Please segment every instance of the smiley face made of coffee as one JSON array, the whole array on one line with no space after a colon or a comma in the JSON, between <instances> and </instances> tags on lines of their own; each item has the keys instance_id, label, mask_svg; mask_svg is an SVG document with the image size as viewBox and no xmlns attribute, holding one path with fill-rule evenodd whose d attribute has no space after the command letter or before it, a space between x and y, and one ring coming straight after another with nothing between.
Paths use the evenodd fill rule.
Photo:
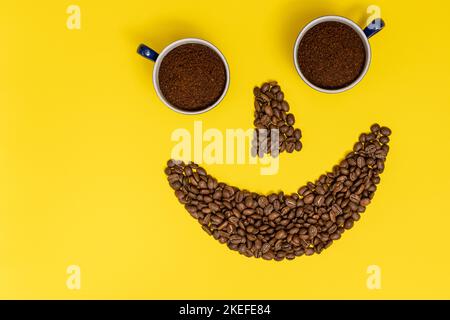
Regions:
<instances>
[{"instance_id":1,"label":"smiley face made of coffee","mask_svg":"<svg viewBox=\"0 0 450 320\"><path fill-rule=\"evenodd\" d=\"M391 132L389 128L374 124L367 133L362 133L350 152L328 172L298 189L297 193L289 194L281 192L263 195L219 182L198 165L169 159L165 171L169 184L175 191L175 195L192 217L198 221L204 231L221 243L245 256L279 261L305 255L320 254L324 249L328 248L358 221L374 197L387 157ZM338 93L350 89L363 78L369 66L371 54L368 39L384 27L382 19L375 19L372 24L363 30L351 20L336 16L323 16L312 21L299 33L294 48L294 60L298 73L310 87L325 93ZM277 83L268 83L254 90L255 102L255 129L267 132L274 129L283 133L282 140L277 141L271 151L255 149L252 154L261 156L265 153L293 152L301 150L301 131L293 127L295 120L293 114L288 114L289 108ZM216 53L203 47L205 53L200 62L208 58L218 66L223 65ZM206 80L220 88L224 86L223 68L219 67L221 76ZM184 103L191 102L193 95L191 90L186 92L187 99L182 99ZM167 90L166 96L173 92L180 96L180 89ZM177 50L199 50L191 45ZM195 83L188 74L188 85ZM166 82L172 86L175 82L169 78ZM209 68L213 64L198 63ZM222 91L216 89L215 96L220 95ZM187 59L189 65L196 59ZM270 136L264 136L262 140L269 140ZM200 54L194 53L194 57L199 58ZM186 58L187 54L181 54L182 59ZM206 93L212 90L201 90Z\"/></svg>"}]
</instances>

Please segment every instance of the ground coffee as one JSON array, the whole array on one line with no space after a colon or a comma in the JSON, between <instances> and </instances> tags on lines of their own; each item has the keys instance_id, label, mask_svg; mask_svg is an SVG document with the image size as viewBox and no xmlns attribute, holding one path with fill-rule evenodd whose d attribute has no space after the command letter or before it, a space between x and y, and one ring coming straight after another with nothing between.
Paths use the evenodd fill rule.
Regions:
<instances>
[{"instance_id":1,"label":"ground coffee","mask_svg":"<svg viewBox=\"0 0 450 320\"><path fill-rule=\"evenodd\" d=\"M176 196L186 209L202 226L203 230L220 242L246 256L273 260L293 259L298 256L318 254L338 240L346 230L351 229L373 198L376 191L389 149L388 143L391 129L373 124L370 132L361 134L353 149L332 171L322 175L314 182L310 182L298 189L297 193L288 195L282 192L263 195L220 183L197 164L186 164L179 161L169 160L165 172L170 185L175 191Z\"/></svg>"},{"instance_id":2,"label":"ground coffee","mask_svg":"<svg viewBox=\"0 0 450 320\"><path fill-rule=\"evenodd\" d=\"M224 91L227 79L225 66L219 55L213 50L205 45L192 43L179 46L170 51L164 58L161 63L158 76L160 88L162 93L169 103L178 108L190 111L200 110L208 107L218 100Z\"/></svg>"},{"instance_id":3,"label":"ground coffee","mask_svg":"<svg viewBox=\"0 0 450 320\"><path fill-rule=\"evenodd\" d=\"M298 63L301 71L306 78L313 84L321 88L328 89L339 89L348 86L356 80L363 70L366 57L364 45L362 40L357 32L349 26L343 23L337 22L324 22L315 26L308 30L300 42L297 54Z\"/></svg>"}]
</instances>

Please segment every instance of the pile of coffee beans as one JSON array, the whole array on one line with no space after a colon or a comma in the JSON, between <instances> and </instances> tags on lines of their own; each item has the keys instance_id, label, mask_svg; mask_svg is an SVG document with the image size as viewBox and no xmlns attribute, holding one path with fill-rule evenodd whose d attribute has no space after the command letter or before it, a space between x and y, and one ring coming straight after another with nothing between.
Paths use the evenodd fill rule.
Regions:
<instances>
[{"instance_id":1,"label":"pile of coffee beans","mask_svg":"<svg viewBox=\"0 0 450 320\"><path fill-rule=\"evenodd\" d=\"M225 88L227 79L226 70L224 63L218 54L213 50L207 46L195 43L191 43L178 46L169 52L163 59L161 63L158 76L160 88L163 95L169 103L178 108L189 111L195 111L207 108L216 102L221 96Z\"/></svg>"},{"instance_id":2,"label":"pile of coffee beans","mask_svg":"<svg viewBox=\"0 0 450 320\"><path fill-rule=\"evenodd\" d=\"M373 124L370 132L361 134L353 149L332 171L322 175L314 182L309 182L293 194L275 193L263 195L220 183L201 167L193 163L188 164L170 159L165 170L170 185L175 191L176 196L186 209L202 226L203 230L220 242L246 256L273 260L293 259L297 256L319 254L342 236L345 231L352 228L373 198L380 180L379 175L383 172L389 148L388 143L391 132L389 128Z\"/></svg>"},{"instance_id":3,"label":"pile of coffee beans","mask_svg":"<svg viewBox=\"0 0 450 320\"><path fill-rule=\"evenodd\" d=\"M254 95L254 126L256 127L254 138L252 141L252 155L263 157L265 153L271 154L276 157L280 153L284 151L290 153L302 150L302 144L300 140L302 136L301 130L294 127L295 121L295 117L292 113L288 113L290 107L288 103L284 98L284 94L280 87L276 81L265 82L261 87L255 87L253 91ZM277 141L272 141L271 129L278 130Z\"/></svg>"},{"instance_id":4,"label":"pile of coffee beans","mask_svg":"<svg viewBox=\"0 0 450 320\"><path fill-rule=\"evenodd\" d=\"M364 44L360 36L352 27L340 22L329 21L321 23L308 30L300 42L297 54L298 64L303 75L313 84L321 88L334 90L348 86L356 80L363 70L365 63L366 57Z\"/></svg>"}]
</instances>

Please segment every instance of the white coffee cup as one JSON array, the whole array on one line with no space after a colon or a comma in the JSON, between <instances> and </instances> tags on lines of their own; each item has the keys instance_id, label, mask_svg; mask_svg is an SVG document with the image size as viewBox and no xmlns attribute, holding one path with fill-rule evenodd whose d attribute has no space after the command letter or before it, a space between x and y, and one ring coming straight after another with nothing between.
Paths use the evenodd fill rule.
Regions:
<instances>
[{"instance_id":1,"label":"white coffee cup","mask_svg":"<svg viewBox=\"0 0 450 320\"><path fill-rule=\"evenodd\" d=\"M343 92L352 88L362 80L366 74L369 68L371 60L371 48L368 39L382 29L385 25L384 21L380 18L373 20L364 30L353 21L344 17L331 15L329 16L324 16L317 18L310 22L302 29L297 37L294 48L294 61L296 69L303 81L315 90L326 93L338 93ZM331 22L339 22L351 27L360 37L364 45L366 57L362 72L359 75L352 83L344 87L336 89L327 89L319 87L310 82L303 74L300 68L297 56L300 43L305 34L312 28L317 25L324 22Z\"/></svg>"},{"instance_id":2,"label":"white coffee cup","mask_svg":"<svg viewBox=\"0 0 450 320\"><path fill-rule=\"evenodd\" d=\"M202 39L194 38L184 38L171 43L162 50L159 54L149 47L143 44L139 45L137 52L142 56L150 60L155 62L153 73L153 85L158 96L163 103L171 109L179 113L190 115L205 113L215 107L222 101L226 94L230 83L230 73L228 64L223 54L213 45L209 42ZM194 44L200 44L208 47L217 53L221 59L225 67L226 75L226 81L225 86L221 95L214 103L200 110L196 110L192 111L179 108L170 103L164 96L161 91L159 81L159 70L161 63L166 55L176 47L186 44Z\"/></svg>"}]
</instances>

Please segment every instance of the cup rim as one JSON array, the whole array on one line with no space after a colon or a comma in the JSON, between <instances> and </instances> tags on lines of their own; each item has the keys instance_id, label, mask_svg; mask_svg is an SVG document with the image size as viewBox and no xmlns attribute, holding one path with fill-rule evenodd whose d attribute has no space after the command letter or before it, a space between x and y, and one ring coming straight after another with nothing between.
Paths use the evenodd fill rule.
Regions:
<instances>
[{"instance_id":1,"label":"cup rim","mask_svg":"<svg viewBox=\"0 0 450 320\"><path fill-rule=\"evenodd\" d=\"M189 115L201 114L211 110L217 106L224 98L228 90L230 82L230 75L229 66L227 61L225 57L219 49L211 43L203 39L197 38L184 38L175 41L166 46L161 52L155 62L153 73L153 85L158 96L163 103L168 107L177 113ZM226 81L225 86L221 95L213 104L205 108L200 110L190 111L178 108L170 103L164 96L161 91L159 83L159 71L161 62L167 54L175 48L181 45L189 43L195 43L204 45L210 48L216 52L219 56L224 64L225 68L226 76Z\"/></svg>"},{"instance_id":2,"label":"cup rim","mask_svg":"<svg viewBox=\"0 0 450 320\"><path fill-rule=\"evenodd\" d=\"M312 88L320 92L332 94L340 93L349 90L355 86L363 79L367 72L369 68L371 61L371 48L368 39L364 33L363 29L357 24L353 21L345 17L337 15L324 15L326 16L321 16L314 19L305 25L301 30L298 35L294 46L294 50L293 54L294 58L294 63L297 71L300 76L305 83ZM310 82L303 74L300 68L297 57L298 48L301 41L306 32L316 25L323 22L327 22L328 21L334 21L343 23L351 27L358 33L364 45L365 49L366 58L363 70L359 75L353 82L346 86L338 89L327 89L319 87Z\"/></svg>"}]
</instances>

